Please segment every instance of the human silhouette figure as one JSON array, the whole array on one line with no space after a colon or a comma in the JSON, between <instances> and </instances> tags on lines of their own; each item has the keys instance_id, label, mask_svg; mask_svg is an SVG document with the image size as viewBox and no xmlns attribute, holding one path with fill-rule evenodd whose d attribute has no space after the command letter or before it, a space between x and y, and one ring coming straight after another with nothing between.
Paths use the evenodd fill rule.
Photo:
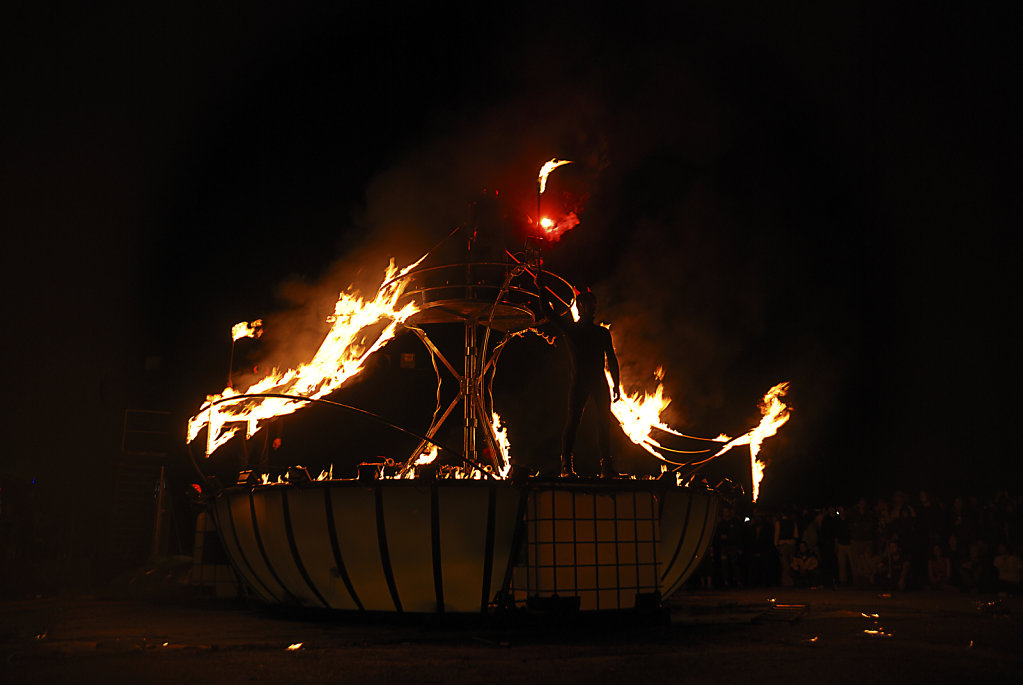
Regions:
<instances>
[{"instance_id":1,"label":"human silhouette figure","mask_svg":"<svg viewBox=\"0 0 1023 685\"><path fill-rule=\"evenodd\" d=\"M589 289L575 297L579 319L575 322L569 313L559 317L551 309L547 291L538 277L542 306L545 314L561 339L566 341L571 363L571 371L567 418L562 441L561 476L574 476L573 461L574 448L579 425L584 411L589 406L596 412L598 445L601 459L601 472L604 477L613 477L617 475L610 451L611 395L605 373L605 362L613 384L613 401L620 400L620 370L609 330L595 322L596 297ZM546 470L543 475L555 475Z\"/></svg>"}]
</instances>

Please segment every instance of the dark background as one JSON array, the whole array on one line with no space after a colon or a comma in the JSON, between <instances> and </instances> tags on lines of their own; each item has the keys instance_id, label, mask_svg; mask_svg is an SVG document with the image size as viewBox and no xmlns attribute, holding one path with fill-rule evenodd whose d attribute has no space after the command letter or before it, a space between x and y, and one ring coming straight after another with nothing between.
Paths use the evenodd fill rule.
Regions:
<instances>
[{"instance_id":1,"label":"dark background","mask_svg":"<svg viewBox=\"0 0 1023 685\"><path fill-rule=\"evenodd\" d=\"M461 12L397 6L269 9L245 3L169 7L20 3L3 10L0 219L3 229L5 419L0 466L8 502L33 481L55 527L74 539L105 523L117 476L126 469L121 444L125 408L170 411L172 454L166 461L183 486L193 479L183 447L184 420L225 383L232 323L264 317L267 339L239 342L237 364L292 363L308 353L341 287L378 284L389 256L408 264L464 220L468 203L483 189L500 188L509 212L530 212L537 167L552 156L576 160L551 176L551 198L583 199L580 225L547 251L549 267L600 296L600 317L613 323L626 390L652 389L654 368L664 365L669 423L696 435L739 434L758 421L757 401L771 385L788 379L794 418L763 450L770 464L761 494L767 503L820 502L924 488L950 493L1014 488L1023 472L1014 440L1020 408L1016 185L1020 143L1014 90L1020 63L1009 12L931 4L924 10L857 3L729 8L710 2L665 9L477 7ZM557 452L565 368L535 341L507 354L497 404L512 424L512 446ZM420 348L415 372L394 370L394 353L419 343L398 340L390 356L341 398L399 412L374 386L433 402L433 372ZM738 448L718 470L748 485L747 452ZM285 427L292 444L318 423L315 415Z\"/></svg>"}]
</instances>

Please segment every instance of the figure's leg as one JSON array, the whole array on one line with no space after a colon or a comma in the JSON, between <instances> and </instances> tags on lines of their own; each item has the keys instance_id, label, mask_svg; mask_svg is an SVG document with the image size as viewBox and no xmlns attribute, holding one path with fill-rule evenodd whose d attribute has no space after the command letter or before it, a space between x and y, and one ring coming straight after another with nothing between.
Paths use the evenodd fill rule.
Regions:
<instances>
[{"instance_id":1,"label":"figure's leg","mask_svg":"<svg viewBox=\"0 0 1023 685\"><path fill-rule=\"evenodd\" d=\"M566 475L574 473L573 468L573 462L574 446L580 422L586 403L586 396L574 388L570 394L567 421L563 432L562 449L562 470Z\"/></svg>"},{"instance_id":2,"label":"figure's leg","mask_svg":"<svg viewBox=\"0 0 1023 685\"><path fill-rule=\"evenodd\" d=\"M611 403L609 389L605 385L595 390L591 396L591 404L596 410L598 447L601 461L601 472L604 477L616 477L618 473L610 449Z\"/></svg>"}]
</instances>

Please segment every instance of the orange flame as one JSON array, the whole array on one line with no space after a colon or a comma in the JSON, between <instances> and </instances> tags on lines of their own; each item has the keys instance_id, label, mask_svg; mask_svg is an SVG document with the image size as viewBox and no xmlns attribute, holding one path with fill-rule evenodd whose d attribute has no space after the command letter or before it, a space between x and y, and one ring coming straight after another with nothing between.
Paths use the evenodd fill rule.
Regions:
<instances>
[{"instance_id":1,"label":"orange flame","mask_svg":"<svg viewBox=\"0 0 1023 685\"><path fill-rule=\"evenodd\" d=\"M555 169L563 165L573 163L569 160L559 160L556 158L552 158L541 167L538 178L539 190L540 194L544 193L548 176Z\"/></svg>"},{"instance_id":2,"label":"orange flame","mask_svg":"<svg viewBox=\"0 0 1023 685\"><path fill-rule=\"evenodd\" d=\"M510 457L510 443L507 434L507 427L503 425L502 419L496 412L492 412L492 421L491 426L500 450L498 470L497 476L502 479L506 479L511 468Z\"/></svg>"},{"instance_id":3,"label":"orange flame","mask_svg":"<svg viewBox=\"0 0 1023 685\"><path fill-rule=\"evenodd\" d=\"M414 459L409 459L398 472L396 477L400 479L414 479L416 476L416 467L430 464L436 461L439 452L437 445L430 445L417 455Z\"/></svg>"},{"instance_id":4,"label":"orange flame","mask_svg":"<svg viewBox=\"0 0 1023 685\"><path fill-rule=\"evenodd\" d=\"M788 421L791 415L790 408L779 399L786 394L789 386L789 382L782 382L771 388L764 397L760 405L762 420L758 426L745 434L727 443L714 457L720 456L736 446L749 444L750 450L751 469L753 486L753 502L757 500L759 493L759 486L764 474L765 463L757 459L763 440L777 433L778 429Z\"/></svg>"},{"instance_id":5,"label":"orange flame","mask_svg":"<svg viewBox=\"0 0 1023 685\"><path fill-rule=\"evenodd\" d=\"M366 301L349 292L341 292L330 321L332 326L312 360L296 369L281 372L276 370L241 393L227 387L221 394L208 396L207 401L188 423L187 442L193 441L204 427L208 427L206 452L207 456L224 444L239 431L238 423L246 424L248 437L252 436L266 420L295 412L308 404L302 401L268 397L248 398L213 406L217 400L243 394L278 393L317 399L326 396L361 371L366 360L396 334L398 326L418 310L412 302L399 309L397 303L403 291L405 282L399 278L421 262L425 256L399 272L392 259L374 299Z\"/></svg>"},{"instance_id":6,"label":"orange flame","mask_svg":"<svg viewBox=\"0 0 1023 685\"><path fill-rule=\"evenodd\" d=\"M790 409L779 399L786 394L789 384L785 382L777 384L765 396L760 405L762 420L758 426L738 438L733 439L723 433L714 438L699 438L679 432L662 421L660 415L672 400L664 394L663 382L663 366L656 369L657 386L653 392L622 393L621 400L612 403L611 408L613 414L630 440L664 463L682 465L665 458L659 451L681 452L664 447L652 434L655 429L676 436L710 442L726 443L715 455L695 465L714 459L738 445L750 445L753 491L753 502L759 497L759 486L764 474L765 464L757 459L763 440L776 434L779 428L787 422L790 416ZM613 390L613 381L609 371L604 370L609 387Z\"/></svg>"},{"instance_id":7,"label":"orange flame","mask_svg":"<svg viewBox=\"0 0 1023 685\"><path fill-rule=\"evenodd\" d=\"M651 436L654 427L674 433L667 425L660 421L660 414L671 402L670 398L664 396L663 379L663 368L658 368L657 373L658 383L653 393L644 393L638 392L634 394L622 393L620 401L612 403L611 408L613 414L630 440L657 458L662 459L656 448L661 447L660 443ZM613 388L613 381L609 372L605 370L609 386Z\"/></svg>"},{"instance_id":8,"label":"orange flame","mask_svg":"<svg viewBox=\"0 0 1023 685\"><path fill-rule=\"evenodd\" d=\"M232 328L232 340L236 341L244 337L252 337L259 338L262 334L262 319L258 319L250 323L246 322L242 322L235 324Z\"/></svg>"}]
</instances>

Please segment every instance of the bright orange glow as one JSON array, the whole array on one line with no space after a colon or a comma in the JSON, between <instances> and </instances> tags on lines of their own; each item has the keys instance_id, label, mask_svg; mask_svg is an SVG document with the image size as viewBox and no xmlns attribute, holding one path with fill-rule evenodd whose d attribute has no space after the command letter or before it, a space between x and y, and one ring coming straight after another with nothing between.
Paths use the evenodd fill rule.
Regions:
<instances>
[{"instance_id":1,"label":"bright orange glow","mask_svg":"<svg viewBox=\"0 0 1023 685\"><path fill-rule=\"evenodd\" d=\"M758 426L745 434L727 443L714 457L720 456L736 446L749 444L750 450L751 470L753 486L753 502L757 500L759 493L759 486L764 474L765 464L757 459L762 442L767 438L776 434L779 428L789 420L791 413L789 408L779 399L786 394L789 386L789 382L783 382L772 387L764 397L760 405L761 413L763 418Z\"/></svg>"},{"instance_id":2,"label":"bright orange glow","mask_svg":"<svg viewBox=\"0 0 1023 685\"><path fill-rule=\"evenodd\" d=\"M555 169L566 164L573 163L569 160L558 160L557 158L553 158L541 167L538 178L539 188L540 194L544 193L548 176Z\"/></svg>"},{"instance_id":3,"label":"bright orange glow","mask_svg":"<svg viewBox=\"0 0 1023 685\"><path fill-rule=\"evenodd\" d=\"M187 441L192 442L204 427L208 427L206 452L208 456L240 431L238 424L245 424L247 436L251 437L261 426L261 422L296 411L308 405L304 401L265 397L240 399L236 402L227 402L214 407L211 403L219 399L245 394L278 393L317 399L328 395L362 370L367 359L395 335L399 325L418 310L415 304L410 303L399 309L397 303L403 291L405 280L393 280L421 263L421 259L399 272L392 259L374 299L364 300L349 292L341 292L330 320L332 325L320 347L310 361L298 368L282 372L276 370L241 393L227 387L218 395L207 396L207 401L189 421Z\"/></svg>"},{"instance_id":4,"label":"bright orange glow","mask_svg":"<svg viewBox=\"0 0 1023 685\"><path fill-rule=\"evenodd\" d=\"M507 427L503 425L502 419L496 412L492 412L492 421L491 425L500 451L498 470L497 476L504 480L507 477L511 467L510 458L510 444L507 434Z\"/></svg>"},{"instance_id":5,"label":"bright orange glow","mask_svg":"<svg viewBox=\"0 0 1023 685\"><path fill-rule=\"evenodd\" d=\"M540 221L540 226L544 229L549 229L554 226L554 222L548 217L543 217Z\"/></svg>"},{"instance_id":6,"label":"bright orange glow","mask_svg":"<svg viewBox=\"0 0 1023 685\"><path fill-rule=\"evenodd\" d=\"M236 341L244 337L254 337L259 338L262 334L262 319L258 319L250 323L246 322L242 322L235 324L232 328L232 340Z\"/></svg>"},{"instance_id":7,"label":"bright orange glow","mask_svg":"<svg viewBox=\"0 0 1023 685\"><path fill-rule=\"evenodd\" d=\"M408 460L398 472L397 478L402 479L414 479L416 476L416 467L430 464L434 462L438 455L438 447L435 445L429 445L416 457Z\"/></svg>"},{"instance_id":8,"label":"bright orange glow","mask_svg":"<svg viewBox=\"0 0 1023 685\"><path fill-rule=\"evenodd\" d=\"M644 393L638 392L634 394L622 393L620 401L611 404L613 414L630 440L657 458L662 458L655 448L661 446L651 435L654 427L667 427L660 420L660 414L670 403L670 398L665 398L663 385L659 379L654 393ZM614 386L609 372L605 371L609 386Z\"/></svg>"}]
</instances>

